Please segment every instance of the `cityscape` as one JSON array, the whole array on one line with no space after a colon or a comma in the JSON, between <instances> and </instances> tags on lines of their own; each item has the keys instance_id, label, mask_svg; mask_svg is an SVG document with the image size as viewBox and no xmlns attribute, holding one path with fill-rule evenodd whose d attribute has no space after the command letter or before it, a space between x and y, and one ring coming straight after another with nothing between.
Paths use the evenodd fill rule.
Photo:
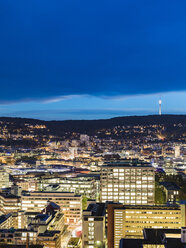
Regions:
<instances>
[{"instance_id":1,"label":"cityscape","mask_svg":"<svg viewBox=\"0 0 186 248\"><path fill-rule=\"evenodd\" d=\"M33 119L13 118L1 118L0 155L1 168L0 173L0 209L1 213L0 224L0 247L47 247L51 248L80 247L115 247L173 247L172 243L183 247L186 216L186 142L186 116L169 116L160 114L156 116L122 117L104 121L105 129L102 123L92 127L92 122L87 123L85 133L75 131L74 126L77 126L77 121L72 122L70 127L63 121L52 123Z\"/></svg>"},{"instance_id":2,"label":"cityscape","mask_svg":"<svg viewBox=\"0 0 186 248\"><path fill-rule=\"evenodd\" d=\"M186 248L186 72L185 68L186 62L186 2L180 1L95 0L91 1L62 0L0 1L0 128L0 248Z\"/></svg>"}]
</instances>

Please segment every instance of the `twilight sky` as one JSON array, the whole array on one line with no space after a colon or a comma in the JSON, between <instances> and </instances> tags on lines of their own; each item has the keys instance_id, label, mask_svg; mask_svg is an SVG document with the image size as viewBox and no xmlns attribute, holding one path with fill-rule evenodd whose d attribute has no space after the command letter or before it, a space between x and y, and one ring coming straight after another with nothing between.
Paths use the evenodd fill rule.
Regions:
<instances>
[{"instance_id":1,"label":"twilight sky","mask_svg":"<svg viewBox=\"0 0 186 248\"><path fill-rule=\"evenodd\" d=\"M92 1L82 0L34 0L30 1L20 0L0 0L0 116L18 116L45 119L83 119L104 118L122 115L141 115L157 113L159 95L163 101L163 113L175 113L186 114L186 0L180 0L145 0L96 0Z\"/></svg>"}]
</instances>

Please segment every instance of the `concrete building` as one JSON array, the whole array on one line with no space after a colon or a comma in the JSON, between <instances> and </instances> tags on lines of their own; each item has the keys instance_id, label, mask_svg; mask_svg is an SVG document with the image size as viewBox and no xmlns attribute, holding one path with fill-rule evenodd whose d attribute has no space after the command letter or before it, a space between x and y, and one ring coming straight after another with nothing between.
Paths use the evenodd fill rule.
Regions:
<instances>
[{"instance_id":1,"label":"concrete building","mask_svg":"<svg viewBox=\"0 0 186 248\"><path fill-rule=\"evenodd\" d=\"M101 192L101 201L103 202L110 201L119 202L123 204L140 205L150 205L154 204L154 193L155 175L154 170L150 164L137 160L123 160L118 162L103 164L101 171L101 180L100 184Z\"/></svg>"},{"instance_id":2,"label":"concrete building","mask_svg":"<svg viewBox=\"0 0 186 248\"><path fill-rule=\"evenodd\" d=\"M93 202L88 205L87 210L83 211L82 234L82 247L85 248L103 247L105 243L106 238L105 237L105 213L106 215L105 208L105 204L103 203L97 203Z\"/></svg>"}]
</instances>

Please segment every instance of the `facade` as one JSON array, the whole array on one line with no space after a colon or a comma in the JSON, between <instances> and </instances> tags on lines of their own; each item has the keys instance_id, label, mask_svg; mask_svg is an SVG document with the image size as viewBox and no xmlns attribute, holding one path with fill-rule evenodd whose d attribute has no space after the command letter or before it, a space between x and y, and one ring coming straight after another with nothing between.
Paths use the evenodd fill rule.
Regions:
<instances>
[{"instance_id":1,"label":"facade","mask_svg":"<svg viewBox=\"0 0 186 248\"><path fill-rule=\"evenodd\" d=\"M123 204L140 205L150 205L154 204L154 194L155 175L154 170L152 166L146 163L136 160L124 160L120 162L108 163L103 165L101 169L101 181L100 185L101 191L101 202L111 201L118 202Z\"/></svg>"},{"instance_id":2,"label":"facade","mask_svg":"<svg viewBox=\"0 0 186 248\"><path fill-rule=\"evenodd\" d=\"M19 211L21 207L21 203L20 198L21 197L13 195L10 193L0 193L0 213L2 214L6 214L14 212L18 212Z\"/></svg>"},{"instance_id":3,"label":"facade","mask_svg":"<svg viewBox=\"0 0 186 248\"><path fill-rule=\"evenodd\" d=\"M10 228L12 229L0 229L0 245L1 243L6 244L11 244L22 245L26 244L28 237L29 239L29 244L36 244L37 240L37 232L35 231L24 229L16 229Z\"/></svg>"},{"instance_id":4,"label":"facade","mask_svg":"<svg viewBox=\"0 0 186 248\"><path fill-rule=\"evenodd\" d=\"M74 178L51 178L47 179L47 178L41 180L39 184L40 186L39 185L40 190L45 191L53 191L68 192L72 192L79 195L84 195L88 198L92 199L96 199L98 192L98 182L94 179L96 178L88 177L76 177Z\"/></svg>"},{"instance_id":5,"label":"facade","mask_svg":"<svg viewBox=\"0 0 186 248\"><path fill-rule=\"evenodd\" d=\"M56 192L26 192L22 194L21 201L21 209L25 211L32 212L41 212L47 205L47 201L51 201L59 205L64 215L65 223L66 224L76 224L81 220L82 204L82 197L79 195L75 195L74 193Z\"/></svg>"},{"instance_id":6,"label":"facade","mask_svg":"<svg viewBox=\"0 0 186 248\"><path fill-rule=\"evenodd\" d=\"M9 175L4 169L0 169L0 188L5 188L9 187Z\"/></svg>"},{"instance_id":7,"label":"facade","mask_svg":"<svg viewBox=\"0 0 186 248\"><path fill-rule=\"evenodd\" d=\"M60 180L56 180L60 183L55 183L55 181L53 178L53 183L47 182L47 179L43 179L42 182L41 184L40 182L40 189L48 191L52 191L69 192L73 192L76 194L80 195L84 195L88 198L92 199L96 199L97 195L98 187L95 178L81 177L78 177L74 178L60 178Z\"/></svg>"},{"instance_id":8,"label":"facade","mask_svg":"<svg viewBox=\"0 0 186 248\"><path fill-rule=\"evenodd\" d=\"M143 229L148 228L152 228L179 229L181 228L182 220L181 210L179 206L175 207L161 206L159 205L155 206L137 206L112 204L108 208L108 226L107 237L109 234L108 241L108 248L119 248L119 242L121 238L143 238Z\"/></svg>"},{"instance_id":9,"label":"facade","mask_svg":"<svg viewBox=\"0 0 186 248\"><path fill-rule=\"evenodd\" d=\"M144 229L143 235L143 239L132 239L124 238L120 240L120 244L119 248L129 248L133 247L138 248L144 247L142 248L171 248L175 247L184 248L185 246L184 233L185 228L181 228L183 229Z\"/></svg>"},{"instance_id":10,"label":"facade","mask_svg":"<svg viewBox=\"0 0 186 248\"><path fill-rule=\"evenodd\" d=\"M38 184L37 180L35 180L31 178L32 179L28 178L26 179L18 180L17 179L16 184L22 188L22 190L27 191L37 191L38 189Z\"/></svg>"},{"instance_id":11,"label":"facade","mask_svg":"<svg viewBox=\"0 0 186 248\"><path fill-rule=\"evenodd\" d=\"M61 232L59 231L49 231L51 232L40 233L37 237L37 244L43 245L46 248L61 248Z\"/></svg>"},{"instance_id":12,"label":"facade","mask_svg":"<svg viewBox=\"0 0 186 248\"><path fill-rule=\"evenodd\" d=\"M12 227L13 225L13 219L12 214L8 213L10 214L5 215L1 215L0 218L0 229L8 229Z\"/></svg>"},{"instance_id":13,"label":"facade","mask_svg":"<svg viewBox=\"0 0 186 248\"><path fill-rule=\"evenodd\" d=\"M87 210L83 211L83 216L82 221L83 219L82 226L82 247L86 248L103 247L105 243L105 204L101 203L90 203L87 208Z\"/></svg>"},{"instance_id":14,"label":"facade","mask_svg":"<svg viewBox=\"0 0 186 248\"><path fill-rule=\"evenodd\" d=\"M59 206L56 204L52 202L49 202L47 206L42 212L38 214L33 217L29 217L27 220L27 223L30 229L38 230L39 233L44 233L46 230L51 231L59 231L60 229L61 233L62 233L64 229L64 215L61 211Z\"/></svg>"}]
</instances>

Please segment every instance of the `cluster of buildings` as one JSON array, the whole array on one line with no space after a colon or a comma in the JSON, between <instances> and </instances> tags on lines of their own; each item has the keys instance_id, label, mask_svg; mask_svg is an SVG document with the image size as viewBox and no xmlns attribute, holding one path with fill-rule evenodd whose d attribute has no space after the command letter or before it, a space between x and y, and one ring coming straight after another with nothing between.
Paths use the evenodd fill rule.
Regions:
<instances>
[{"instance_id":1,"label":"cluster of buildings","mask_svg":"<svg viewBox=\"0 0 186 248\"><path fill-rule=\"evenodd\" d=\"M39 134L43 132L42 141L38 147L26 148L0 145L0 246L7 247L81 248L93 248L97 247L120 248L134 247L139 248L172 248L171 243L178 247L183 247L186 243L186 201L186 195L184 195L186 164L186 146L183 142L175 141L163 142L164 138L159 132L165 128L161 125L117 126L111 129L98 130L95 136L89 136L85 134L75 134L60 140L53 136L46 135L47 127L42 125L25 125L24 130L29 131L26 138L37 142ZM10 134L11 138L24 139L23 134L19 132ZM5 126L1 131L2 138L7 138L8 133ZM179 179L174 182L173 178ZM179 196L182 191L182 198Z\"/></svg>"}]
</instances>

